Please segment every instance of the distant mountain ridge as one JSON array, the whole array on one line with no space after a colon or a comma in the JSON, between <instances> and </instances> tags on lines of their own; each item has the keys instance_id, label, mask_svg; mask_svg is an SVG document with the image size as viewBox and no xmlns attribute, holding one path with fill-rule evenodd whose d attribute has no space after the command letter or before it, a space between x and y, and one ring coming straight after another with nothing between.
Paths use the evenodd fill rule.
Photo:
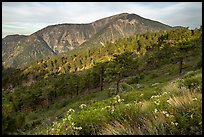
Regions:
<instances>
[{"instance_id":1,"label":"distant mountain ridge","mask_svg":"<svg viewBox=\"0 0 204 137\"><path fill-rule=\"evenodd\" d=\"M96 45L110 41L114 42L116 40L120 38L128 37L133 35L138 34L144 33L148 31L156 31L172 29L173 27L164 24L157 21L149 20L151 19L146 19L135 14L122 13L101 19L91 23L83 24L60 24L48 26L28 36L20 35L13 35L7 36L2 39L2 59L4 67L19 67L27 64L32 62L33 60L45 58L49 56L53 56L70 50L76 49L83 46L87 46Z\"/></svg>"}]
</instances>

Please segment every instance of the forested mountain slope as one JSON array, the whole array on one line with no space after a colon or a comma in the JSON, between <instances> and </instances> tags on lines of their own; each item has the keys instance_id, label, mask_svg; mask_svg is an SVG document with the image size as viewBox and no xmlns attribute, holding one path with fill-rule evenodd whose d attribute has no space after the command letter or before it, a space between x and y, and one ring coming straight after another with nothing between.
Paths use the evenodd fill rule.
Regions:
<instances>
[{"instance_id":1,"label":"forested mountain slope","mask_svg":"<svg viewBox=\"0 0 204 137\"><path fill-rule=\"evenodd\" d=\"M74 50L68 54L40 60L19 69L7 69L3 67L2 100L2 130L3 134L10 134L14 133L19 134L202 134L202 99L201 95L202 89L202 27L198 29L190 30L186 28L174 29L166 31L150 32L139 34L97 46L91 46L85 50L80 49Z\"/></svg>"},{"instance_id":2,"label":"forested mountain slope","mask_svg":"<svg viewBox=\"0 0 204 137\"><path fill-rule=\"evenodd\" d=\"M33 60L37 60L49 57L75 49L85 46L90 46L97 45L111 41L113 42L118 39L134 35L143 33L149 31L155 31L171 29L173 27L152 20L146 19L134 14L122 13L95 21L95 22L84 24L65 24L51 25L46 27L26 37L21 37L21 39L15 39L14 36L8 36L7 37L2 39L2 54L3 64L5 68L12 67L20 67L27 64L31 63ZM9 41L8 37L10 37Z\"/></svg>"}]
</instances>

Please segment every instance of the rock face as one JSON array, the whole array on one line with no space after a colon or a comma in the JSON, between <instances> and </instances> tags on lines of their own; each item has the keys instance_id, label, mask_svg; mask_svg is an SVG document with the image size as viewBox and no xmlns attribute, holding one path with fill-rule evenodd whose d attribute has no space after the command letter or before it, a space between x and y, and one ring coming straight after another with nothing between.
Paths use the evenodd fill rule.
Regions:
<instances>
[{"instance_id":1,"label":"rock face","mask_svg":"<svg viewBox=\"0 0 204 137\"><path fill-rule=\"evenodd\" d=\"M143 18L135 14L122 13L120 14L101 19L89 24L64 24L52 25L42 29L34 33L29 36L18 35L14 35L8 36L2 39L2 58L4 67L18 67L30 63L34 60L43 58L61 53L78 48L78 47L94 45L107 42L108 40L113 42L118 39L122 37L127 37L136 34L144 33L148 31L156 31L170 29L173 27L158 22Z\"/></svg>"}]
</instances>

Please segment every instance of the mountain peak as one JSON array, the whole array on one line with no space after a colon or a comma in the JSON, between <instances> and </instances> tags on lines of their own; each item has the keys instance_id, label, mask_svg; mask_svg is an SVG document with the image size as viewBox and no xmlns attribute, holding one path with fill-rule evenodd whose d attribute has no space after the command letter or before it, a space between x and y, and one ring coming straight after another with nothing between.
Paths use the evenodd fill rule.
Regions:
<instances>
[{"instance_id":1,"label":"mountain peak","mask_svg":"<svg viewBox=\"0 0 204 137\"><path fill-rule=\"evenodd\" d=\"M12 36L2 39L2 43L3 43L2 47L9 47L2 50L3 56L3 62L21 62L16 65L21 65L26 62L30 62L34 59L39 59L50 55L62 53L71 50L83 47L87 47L95 45L100 45L101 42L105 43L109 41L113 42L120 38L128 37L133 35L138 34L144 33L148 31L155 31L171 29L173 27L165 25L159 22L143 18L136 14L132 13L131 14L127 13L122 13L114 15L104 18L100 19L91 23L81 24L74 24L66 23L62 24L50 25L34 33L29 36L16 35ZM19 52L14 50L19 47L23 49ZM20 55L25 55L31 58L25 58ZM16 57L11 55L15 53ZM10 44L14 46L6 46ZM6 63L9 65L6 67L9 67L10 63ZM23 40L19 42L22 38Z\"/></svg>"},{"instance_id":2,"label":"mountain peak","mask_svg":"<svg viewBox=\"0 0 204 137\"><path fill-rule=\"evenodd\" d=\"M131 16L138 17L142 17L134 13L119 13L121 14L117 14L110 17L116 16L114 17L126 17Z\"/></svg>"},{"instance_id":3,"label":"mountain peak","mask_svg":"<svg viewBox=\"0 0 204 137\"><path fill-rule=\"evenodd\" d=\"M2 39L4 43L5 42L13 42L18 41L23 38L28 37L25 35L14 34L12 35L8 35Z\"/></svg>"},{"instance_id":4,"label":"mountain peak","mask_svg":"<svg viewBox=\"0 0 204 137\"><path fill-rule=\"evenodd\" d=\"M26 35L13 34L12 35L8 35L5 37L4 38L19 37L26 37Z\"/></svg>"},{"instance_id":5,"label":"mountain peak","mask_svg":"<svg viewBox=\"0 0 204 137\"><path fill-rule=\"evenodd\" d=\"M115 16L126 16L130 14L128 13L119 13L121 14L112 15Z\"/></svg>"}]
</instances>

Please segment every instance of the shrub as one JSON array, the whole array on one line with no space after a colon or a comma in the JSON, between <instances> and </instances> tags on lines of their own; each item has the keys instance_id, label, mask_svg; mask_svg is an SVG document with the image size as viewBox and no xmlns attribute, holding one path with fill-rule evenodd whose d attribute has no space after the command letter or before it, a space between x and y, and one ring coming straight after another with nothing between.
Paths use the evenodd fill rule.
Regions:
<instances>
[{"instance_id":1,"label":"shrub","mask_svg":"<svg viewBox=\"0 0 204 137\"><path fill-rule=\"evenodd\" d=\"M151 79L155 78L159 76L158 74L152 73L150 76Z\"/></svg>"},{"instance_id":2,"label":"shrub","mask_svg":"<svg viewBox=\"0 0 204 137\"><path fill-rule=\"evenodd\" d=\"M138 83L145 78L145 74L141 73L140 74L136 74L138 75L132 77L127 80L127 84L137 84Z\"/></svg>"},{"instance_id":3,"label":"shrub","mask_svg":"<svg viewBox=\"0 0 204 137\"><path fill-rule=\"evenodd\" d=\"M188 73L184 75L183 79L182 79L178 81L180 85L180 86L184 86L190 90L192 91L194 89L198 89L198 91L200 87L201 89L202 79L202 73L198 73L193 71L192 71L188 72Z\"/></svg>"},{"instance_id":4,"label":"shrub","mask_svg":"<svg viewBox=\"0 0 204 137\"><path fill-rule=\"evenodd\" d=\"M196 68L200 69L201 67L202 69L202 58L201 61L200 59L196 65Z\"/></svg>"},{"instance_id":5,"label":"shrub","mask_svg":"<svg viewBox=\"0 0 204 137\"><path fill-rule=\"evenodd\" d=\"M128 91L126 92L131 91L135 89L130 85L126 83L121 83L121 87L123 91Z\"/></svg>"}]
</instances>

